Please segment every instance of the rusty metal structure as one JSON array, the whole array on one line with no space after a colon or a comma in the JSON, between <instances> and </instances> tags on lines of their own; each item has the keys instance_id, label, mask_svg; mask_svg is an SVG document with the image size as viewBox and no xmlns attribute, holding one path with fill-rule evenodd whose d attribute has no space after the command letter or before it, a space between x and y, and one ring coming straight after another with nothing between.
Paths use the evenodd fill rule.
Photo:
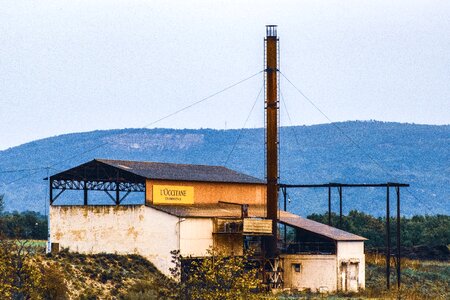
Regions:
<instances>
[{"instance_id":1,"label":"rusty metal structure","mask_svg":"<svg viewBox=\"0 0 450 300\"><path fill-rule=\"evenodd\" d=\"M265 101L266 123L266 165L267 187L267 218L272 220L272 235L266 238L265 248L267 257L270 258L276 257L278 251L277 247L278 209L278 160L279 144L278 135L279 103L278 90L279 80L278 71L279 56L278 52L279 46L279 40L277 34L277 25L266 25L265 50L265 79L266 97Z\"/></svg>"},{"instance_id":2,"label":"rusty metal structure","mask_svg":"<svg viewBox=\"0 0 450 300\"><path fill-rule=\"evenodd\" d=\"M268 260L272 259L275 265L276 259L279 254L277 234L279 221L278 216L279 211L278 206L279 199L278 194L280 188L284 198L284 211L286 211L287 188L328 188L328 225L332 227L331 220L331 202L332 188L337 188L339 195L339 228L342 224L342 206L343 188L362 188L368 188L373 187L380 188L386 188L386 277L387 289L390 289L391 240L390 225L390 187L395 187L397 202L396 237L397 245L394 260L396 264L397 282L398 288L400 288L401 282L401 275L400 262L401 256L400 247L401 243L400 220L400 187L409 187L408 184L391 182L379 184L370 183L368 184L348 184L338 183L316 184L299 184L295 185L279 184L279 90L279 39L277 33L277 25L266 25L265 50L264 56L265 62L265 114L266 118L265 131L266 168L267 190L267 218L272 220L272 236L266 237L265 244L265 253ZM274 268L273 272L277 272Z\"/></svg>"}]
</instances>

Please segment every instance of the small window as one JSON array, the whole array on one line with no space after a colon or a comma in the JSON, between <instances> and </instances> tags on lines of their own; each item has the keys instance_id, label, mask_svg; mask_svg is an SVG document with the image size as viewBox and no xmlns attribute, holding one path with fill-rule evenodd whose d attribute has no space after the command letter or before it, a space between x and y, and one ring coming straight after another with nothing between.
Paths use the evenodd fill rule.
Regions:
<instances>
[{"instance_id":1,"label":"small window","mask_svg":"<svg viewBox=\"0 0 450 300\"><path fill-rule=\"evenodd\" d=\"M294 269L294 271L300 273L301 271L301 265L300 263L296 263L292 265Z\"/></svg>"}]
</instances>

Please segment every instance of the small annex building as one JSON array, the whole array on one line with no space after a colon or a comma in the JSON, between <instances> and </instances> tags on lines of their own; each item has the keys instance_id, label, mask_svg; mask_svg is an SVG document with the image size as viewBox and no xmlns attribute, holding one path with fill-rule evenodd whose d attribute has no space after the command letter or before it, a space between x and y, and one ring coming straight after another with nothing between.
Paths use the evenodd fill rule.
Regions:
<instances>
[{"instance_id":1,"label":"small annex building","mask_svg":"<svg viewBox=\"0 0 450 300\"><path fill-rule=\"evenodd\" d=\"M246 248L252 248L256 255L264 255L262 240L271 228L271 220L266 220L266 181L219 166L194 165L116 160L95 159L50 177L50 239L53 251L62 248L82 253L98 253L139 254L147 258L164 274L170 275L171 251L179 249L181 256L204 257L208 249L213 247L228 255L241 255ZM314 291L356 291L365 287L365 271L364 238L327 225L316 222L285 211L279 211L278 242L280 264L274 277L283 288L310 289ZM127 203L126 198L133 193L142 193L141 201L137 203ZM108 202L90 201L94 193L103 195ZM60 196L71 190L81 191L66 199Z\"/></svg>"}]
</instances>

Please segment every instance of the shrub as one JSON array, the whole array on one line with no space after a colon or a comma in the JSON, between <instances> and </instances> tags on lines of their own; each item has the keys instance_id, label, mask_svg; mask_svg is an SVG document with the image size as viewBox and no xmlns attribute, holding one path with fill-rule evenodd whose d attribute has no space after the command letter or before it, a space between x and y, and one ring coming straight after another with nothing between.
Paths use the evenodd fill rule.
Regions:
<instances>
[{"instance_id":1,"label":"shrub","mask_svg":"<svg viewBox=\"0 0 450 300\"><path fill-rule=\"evenodd\" d=\"M64 274L54 267L50 267L42 266L41 269L42 275L40 285L41 283L42 294L44 299L52 300L55 299L61 300L68 299L67 294L68 296L68 290L64 276Z\"/></svg>"}]
</instances>

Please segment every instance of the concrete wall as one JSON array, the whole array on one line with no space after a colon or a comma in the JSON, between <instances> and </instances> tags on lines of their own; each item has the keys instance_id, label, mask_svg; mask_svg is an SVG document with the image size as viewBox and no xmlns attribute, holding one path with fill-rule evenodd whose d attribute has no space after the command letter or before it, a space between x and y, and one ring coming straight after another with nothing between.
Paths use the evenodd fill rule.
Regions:
<instances>
[{"instance_id":1,"label":"concrete wall","mask_svg":"<svg viewBox=\"0 0 450 300\"><path fill-rule=\"evenodd\" d=\"M192 256L197 257L206 255L206 250L213 246L213 223L212 219L206 218L187 218L180 220L180 254L183 256Z\"/></svg>"},{"instance_id":2,"label":"concrete wall","mask_svg":"<svg viewBox=\"0 0 450 300\"><path fill-rule=\"evenodd\" d=\"M157 185L190 186L194 187L194 203L199 204L216 203L219 201L225 201L246 204L261 205L265 203L266 195L266 186L261 184L250 184L228 183L192 182L174 181L152 180L146 180L146 202L152 205L153 193L153 185Z\"/></svg>"},{"instance_id":3,"label":"concrete wall","mask_svg":"<svg viewBox=\"0 0 450 300\"><path fill-rule=\"evenodd\" d=\"M323 291L333 292L337 290L337 280L336 259L336 255L311 255L289 254L282 255L284 267L284 279L286 288L296 289L300 290L309 289L314 292ZM300 264L300 272L296 272L295 268L295 264Z\"/></svg>"},{"instance_id":4,"label":"concrete wall","mask_svg":"<svg viewBox=\"0 0 450 300\"><path fill-rule=\"evenodd\" d=\"M166 275L170 275L171 257L170 251L179 249L178 228L178 218L142 205L133 206L50 206L50 215L51 241L60 244L60 247L68 248L72 251L83 253L97 253L140 254L148 259L161 271Z\"/></svg>"},{"instance_id":5,"label":"concrete wall","mask_svg":"<svg viewBox=\"0 0 450 300\"><path fill-rule=\"evenodd\" d=\"M351 290L355 291L358 289L365 289L365 266L364 241L337 241L337 256L338 278L338 288L341 290ZM353 279L349 278L353 276ZM345 283L347 279L347 284Z\"/></svg>"},{"instance_id":6,"label":"concrete wall","mask_svg":"<svg viewBox=\"0 0 450 300\"><path fill-rule=\"evenodd\" d=\"M243 255L243 237L239 234L213 234L214 228L214 222L212 218L184 218L180 220L180 252L182 256L190 256L197 257L206 256L207 252L206 250L214 248L215 249L226 255Z\"/></svg>"}]
</instances>

